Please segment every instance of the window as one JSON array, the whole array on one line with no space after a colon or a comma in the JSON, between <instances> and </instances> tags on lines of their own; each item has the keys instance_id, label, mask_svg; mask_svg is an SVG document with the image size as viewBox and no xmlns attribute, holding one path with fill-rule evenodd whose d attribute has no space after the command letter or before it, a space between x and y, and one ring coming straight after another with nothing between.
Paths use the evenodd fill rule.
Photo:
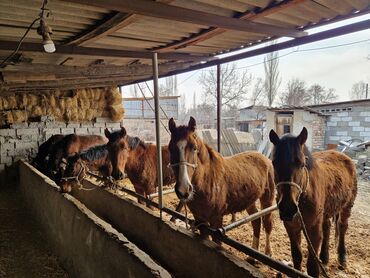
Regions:
<instances>
[{"instance_id":1,"label":"window","mask_svg":"<svg viewBox=\"0 0 370 278\"><path fill-rule=\"evenodd\" d=\"M285 125L284 124L283 129L284 134L289 133L290 133L290 125Z\"/></svg>"}]
</instances>

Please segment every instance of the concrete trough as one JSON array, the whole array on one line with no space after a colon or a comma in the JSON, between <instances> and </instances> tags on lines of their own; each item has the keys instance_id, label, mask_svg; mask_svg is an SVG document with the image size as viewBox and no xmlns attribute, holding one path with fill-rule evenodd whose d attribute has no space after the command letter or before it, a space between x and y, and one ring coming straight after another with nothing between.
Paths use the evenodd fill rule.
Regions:
<instances>
[{"instance_id":1,"label":"concrete trough","mask_svg":"<svg viewBox=\"0 0 370 278\"><path fill-rule=\"evenodd\" d=\"M109 224L97 216L76 198L68 194L60 194L55 183L27 163L22 161L19 164L19 187L27 205L42 226L46 238L50 243L61 264L72 277L171 277L170 273Z\"/></svg>"},{"instance_id":2,"label":"concrete trough","mask_svg":"<svg viewBox=\"0 0 370 278\"><path fill-rule=\"evenodd\" d=\"M214 243L208 240L202 240L191 232L168 221L163 221L150 210L144 206L139 204L132 200L116 194L109 190L100 187L90 182L85 180L84 187L91 190L73 190L71 194L77 198L96 214L108 222L114 227L126 236L144 251L149 254L172 274L176 277L261 277L265 276L254 267L243 260L227 252Z\"/></svg>"}]
</instances>

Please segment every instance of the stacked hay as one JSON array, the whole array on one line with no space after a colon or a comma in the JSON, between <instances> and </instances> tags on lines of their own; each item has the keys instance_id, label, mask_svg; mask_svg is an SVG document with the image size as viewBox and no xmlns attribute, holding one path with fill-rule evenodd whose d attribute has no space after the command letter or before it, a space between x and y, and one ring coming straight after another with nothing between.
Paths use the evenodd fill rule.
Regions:
<instances>
[{"instance_id":1,"label":"stacked hay","mask_svg":"<svg viewBox=\"0 0 370 278\"><path fill-rule=\"evenodd\" d=\"M117 88L96 88L94 89L80 89L72 91L54 91L47 94L16 94L0 97L0 126L8 125L14 123L23 122L46 115L51 116L58 121L91 121L98 117L108 117L115 121L119 121L123 119L124 112L121 94Z\"/></svg>"}]
</instances>

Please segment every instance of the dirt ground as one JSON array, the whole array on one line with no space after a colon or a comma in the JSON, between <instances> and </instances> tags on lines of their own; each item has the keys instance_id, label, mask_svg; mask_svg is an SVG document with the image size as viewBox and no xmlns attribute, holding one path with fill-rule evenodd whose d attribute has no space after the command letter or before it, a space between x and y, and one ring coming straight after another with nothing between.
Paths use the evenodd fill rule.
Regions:
<instances>
[{"instance_id":1,"label":"dirt ground","mask_svg":"<svg viewBox=\"0 0 370 278\"><path fill-rule=\"evenodd\" d=\"M0 277L8 278L19 277L33 277L37 278L42 277L69 277L66 273L60 266L55 256L48 245L38 224L34 220L30 213L27 209L16 188L12 187L0 186Z\"/></svg>"},{"instance_id":2,"label":"dirt ground","mask_svg":"<svg viewBox=\"0 0 370 278\"><path fill-rule=\"evenodd\" d=\"M334 244L334 228L331 229L330 250L330 259L326 269L330 277L349 278L370 278L370 187L370 183L360 180L358 193L349 223L349 227L346 238L347 256L347 268L343 270L338 269L336 250ZM274 226L271 238L271 245L274 258L287 263L292 264L289 240L284 227L276 212L273 213L274 222ZM252 228L250 224L246 224L227 233L227 235L249 246L252 246ZM178 202L175 193L164 196L165 207L175 208ZM257 262L255 266L259 268L268 277L275 277L277 272ZM248 258L245 254L225 245L223 245L228 251L242 258ZM302 249L304 253L303 268L305 271L307 255L307 245L303 239ZM264 232L261 232L260 250L264 250L264 240L265 242ZM231 219L231 215L224 217L224 225L230 224ZM246 215L247 212L237 213L237 219ZM184 222L178 221L178 225L184 226ZM128 184L125 180L124 184Z\"/></svg>"}]
</instances>

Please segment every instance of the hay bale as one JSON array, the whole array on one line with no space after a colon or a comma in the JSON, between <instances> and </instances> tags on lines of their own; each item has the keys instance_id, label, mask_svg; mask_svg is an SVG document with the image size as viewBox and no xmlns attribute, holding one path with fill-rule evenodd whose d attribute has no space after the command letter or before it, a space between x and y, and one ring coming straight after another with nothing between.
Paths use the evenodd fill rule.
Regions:
<instances>
[{"instance_id":1,"label":"hay bale","mask_svg":"<svg viewBox=\"0 0 370 278\"><path fill-rule=\"evenodd\" d=\"M54 108L58 107L58 101L57 97L53 94L52 94L50 95L49 96L48 101L49 107L56 109Z\"/></svg>"},{"instance_id":2,"label":"hay bale","mask_svg":"<svg viewBox=\"0 0 370 278\"><path fill-rule=\"evenodd\" d=\"M99 100L104 99L105 96L104 91L98 88L98 89L95 90L93 94L94 100L97 101L101 101Z\"/></svg>"},{"instance_id":3,"label":"hay bale","mask_svg":"<svg viewBox=\"0 0 370 278\"><path fill-rule=\"evenodd\" d=\"M120 104L122 105L122 97L118 89L119 88L114 88L110 88L107 95L106 94L107 103L112 106Z\"/></svg>"},{"instance_id":4,"label":"hay bale","mask_svg":"<svg viewBox=\"0 0 370 278\"><path fill-rule=\"evenodd\" d=\"M1 111L0 114L0 127L8 125L13 123L14 122L13 120L13 116L11 111Z\"/></svg>"},{"instance_id":5,"label":"hay bale","mask_svg":"<svg viewBox=\"0 0 370 278\"><path fill-rule=\"evenodd\" d=\"M85 114L84 120L89 121L93 121L91 120L95 119L96 115L95 117L95 110L93 109L86 109Z\"/></svg>"},{"instance_id":6,"label":"hay bale","mask_svg":"<svg viewBox=\"0 0 370 278\"><path fill-rule=\"evenodd\" d=\"M79 98L78 101L78 107L84 110L90 108L91 106L92 104L93 106L94 101L89 101L91 100Z\"/></svg>"},{"instance_id":7,"label":"hay bale","mask_svg":"<svg viewBox=\"0 0 370 278\"><path fill-rule=\"evenodd\" d=\"M19 94L21 95L17 95L17 101L18 105L17 105L19 109L23 109L27 108L28 99L26 95L24 94Z\"/></svg>"},{"instance_id":8,"label":"hay bale","mask_svg":"<svg viewBox=\"0 0 370 278\"><path fill-rule=\"evenodd\" d=\"M3 103L3 97L0 97L0 111L3 110L4 110Z\"/></svg>"},{"instance_id":9,"label":"hay bale","mask_svg":"<svg viewBox=\"0 0 370 278\"><path fill-rule=\"evenodd\" d=\"M40 100L39 96L38 96L34 94L28 94L27 97L27 106L30 110L30 107L34 106L38 106L40 104Z\"/></svg>"},{"instance_id":10,"label":"hay bale","mask_svg":"<svg viewBox=\"0 0 370 278\"><path fill-rule=\"evenodd\" d=\"M77 109L78 107L78 105L77 98L73 97L67 97L69 98L65 98L65 108L66 110Z\"/></svg>"},{"instance_id":11,"label":"hay bale","mask_svg":"<svg viewBox=\"0 0 370 278\"><path fill-rule=\"evenodd\" d=\"M46 108L42 106L33 106L31 110L30 117L40 117L46 115Z\"/></svg>"},{"instance_id":12,"label":"hay bale","mask_svg":"<svg viewBox=\"0 0 370 278\"><path fill-rule=\"evenodd\" d=\"M122 104L118 105L112 106L109 107L109 117L114 121L119 121L123 120L124 114L124 107L123 109Z\"/></svg>"},{"instance_id":13,"label":"hay bale","mask_svg":"<svg viewBox=\"0 0 370 278\"><path fill-rule=\"evenodd\" d=\"M75 94L76 98L81 99L87 99L89 98L88 93L89 95L88 89L77 89L75 92Z\"/></svg>"},{"instance_id":14,"label":"hay bale","mask_svg":"<svg viewBox=\"0 0 370 278\"><path fill-rule=\"evenodd\" d=\"M16 123L26 122L28 120L28 116L26 111L22 110L12 110L12 112L13 122Z\"/></svg>"}]
</instances>

